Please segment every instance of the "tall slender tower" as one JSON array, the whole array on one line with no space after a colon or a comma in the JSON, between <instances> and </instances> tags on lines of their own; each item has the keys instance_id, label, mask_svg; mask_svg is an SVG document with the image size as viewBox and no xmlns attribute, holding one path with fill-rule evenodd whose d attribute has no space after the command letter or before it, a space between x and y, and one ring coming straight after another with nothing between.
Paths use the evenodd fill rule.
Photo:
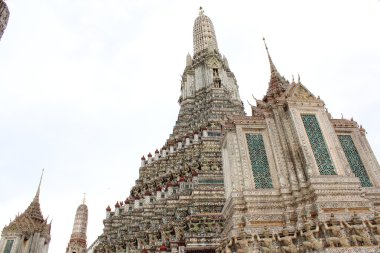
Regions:
<instances>
[{"instance_id":1,"label":"tall slender tower","mask_svg":"<svg viewBox=\"0 0 380 253\"><path fill-rule=\"evenodd\" d=\"M7 25L7 24L9 17L9 10L6 4L3 0L0 0L0 41L1 39L1 38Z\"/></svg>"},{"instance_id":2,"label":"tall slender tower","mask_svg":"<svg viewBox=\"0 0 380 253\"><path fill-rule=\"evenodd\" d=\"M86 204L85 203L85 198L84 196L82 204L78 206L76 213L72 232L71 237L66 250L66 253L82 253L86 252L87 244L87 240L86 242L87 237L86 235L87 231L88 213L88 209Z\"/></svg>"},{"instance_id":3,"label":"tall slender tower","mask_svg":"<svg viewBox=\"0 0 380 253\"><path fill-rule=\"evenodd\" d=\"M1 235L0 246L0 253L47 253L51 237L50 238L51 223L47 224L47 219L44 219L40 208L39 199L42 175L40 181L37 191L33 200L23 214L17 216L9 225L4 227Z\"/></svg>"}]
</instances>

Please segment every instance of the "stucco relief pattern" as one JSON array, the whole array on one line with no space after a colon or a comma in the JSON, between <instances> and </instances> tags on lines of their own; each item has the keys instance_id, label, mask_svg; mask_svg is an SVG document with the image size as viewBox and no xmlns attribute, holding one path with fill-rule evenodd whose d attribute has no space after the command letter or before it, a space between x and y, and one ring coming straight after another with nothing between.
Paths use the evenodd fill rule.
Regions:
<instances>
[{"instance_id":1,"label":"stucco relief pattern","mask_svg":"<svg viewBox=\"0 0 380 253\"><path fill-rule=\"evenodd\" d=\"M325 140L329 148L331 157L335 168L338 175L349 175L353 176L348 163L346 159L345 160L345 155L342 149L339 141L332 125L328 117L326 112L321 108L317 111L317 118L321 125L322 129L323 136L325 136Z\"/></svg>"},{"instance_id":2,"label":"stucco relief pattern","mask_svg":"<svg viewBox=\"0 0 380 253\"><path fill-rule=\"evenodd\" d=\"M298 182L301 185L297 185L296 187L303 186L305 183L306 179L305 177L306 173L303 167L302 160L301 161L302 157L299 153L299 148L297 136L294 130L294 125L290 118L289 112L282 111L278 114L282 114L280 119L282 123L282 127L284 128L284 138L287 144L287 148L289 149L290 154L288 160L289 159L288 163L290 170L294 169L292 168L294 165L295 173L296 173Z\"/></svg>"},{"instance_id":3,"label":"stucco relief pattern","mask_svg":"<svg viewBox=\"0 0 380 253\"><path fill-rule=\"evenodd\" d=\"M240 172L243 179L244 185L244 189L253 189L255 188L254 183L254 179L252 173L250 169L250 164L248 152L246 148L246 142L244 133L243 129L240 127L236 129L237 135L238 145L241 157L242 163L242 171Z\"/></svg>"},{"instance_id":4,"label":"stucco relief pattern","mask_svg":"<svg viewBox=\"0 0 380 253\"><path fill-rule=\"evenodd\" d=\"M290 110L291 114L298 137L302 151L303 152L306 164L306 169L309 176L310 177L319 175L318 167L314 158L308 138L299 112L296 108L291 108Z\"/></svg>"},{"instance_id":5,"label":"stucco relief pattern","mask_svg":"<svg viewBox=\"0 0 380 253\"><path fill-rule=\"evenodd\" d=\"M294 172L290 171L284 153L284 147L281 142L284 136L280 135L275 123L275 120L271 118L267 118L266 121L268 128L268 132L270 144L273 151L273 159L276 165L276 171L278 175L278 179L281 187L289 187L289 181L296 181L295 177L293 176ZM279 119L278 113L274 112L275 118Z\"/></svg>"}]
</instances>

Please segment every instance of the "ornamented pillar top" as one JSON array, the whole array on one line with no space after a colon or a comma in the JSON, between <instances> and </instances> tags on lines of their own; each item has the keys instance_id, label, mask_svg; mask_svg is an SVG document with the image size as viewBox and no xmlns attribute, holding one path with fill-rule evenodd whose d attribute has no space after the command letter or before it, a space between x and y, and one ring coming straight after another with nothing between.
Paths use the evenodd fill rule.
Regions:
<instances>
[{"instance_id":1,"label":"ornamented pillar top","mask_svg":"<svg viewBox=\"0 0 380 253\"><path fill-rule=\"evenodd\" d=\"M202 7L200 7L199 15L196 19L194 23L193 32L193 42L194 54L196 54L206 49L213 50L218 50L217 42L213 24L209 17L206 16Z\"/></svg>"}]
</instances>

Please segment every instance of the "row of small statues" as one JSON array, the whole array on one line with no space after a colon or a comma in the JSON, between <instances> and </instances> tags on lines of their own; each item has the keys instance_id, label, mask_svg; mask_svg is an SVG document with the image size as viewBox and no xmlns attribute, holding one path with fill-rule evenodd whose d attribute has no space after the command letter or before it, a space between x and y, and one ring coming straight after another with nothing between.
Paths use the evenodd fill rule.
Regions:
<instances>
[{"instance_id":1,"label":"row of small statues","mask_svg":"<svg viewBox=\"0 0 380 253\"><path fill-rule=\"evenodd\" d=\"M362 220L358 215L354 213L351 222L338 221L332 213L329 222L321 222L313 227L313 222L309 220L305 221L302 229L298 229L291 234L288 228L284 227L280 234L272 231L272 234L266 226L260 234L256 233L249 235L244 232L240 233L238 237L233 237L228 240L224 240L221 246L217 249L217 253L230 253L234 252L241 253L253 253L257 252L270 253L298 253L314 251L318 251L328 247L341 247L364 246L380 245L380 215L376 214L375 218L372 222L368 220Z\"/></svg>"},{"instance_id":2,"label":"row of small statues","mask_svg":"<svg viewBox=\"0 0 380 253\"><path fill-rule=\"evenodd\" d=\"M179 165L165 168L165 174L161 175L160 177L152 176L153 180L146 180L151 177L145 177L142 183L135 185L132 189L130 193L132 197L138 197L143 198L145 192L155 193L157 188L158 187L165 188L168 182L174 183L178 183L179 179L182 177L187 179L192 177L192 172L200 171L221 171L222 166L220 161L205 161L201 162L197 161L181 161Z\"/></svg>"}]
</instances>

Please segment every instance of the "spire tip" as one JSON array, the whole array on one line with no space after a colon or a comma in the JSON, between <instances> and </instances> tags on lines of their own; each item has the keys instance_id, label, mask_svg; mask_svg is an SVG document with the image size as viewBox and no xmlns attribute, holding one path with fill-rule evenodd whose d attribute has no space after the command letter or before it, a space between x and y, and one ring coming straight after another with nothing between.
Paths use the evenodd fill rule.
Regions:
<instances>
[{"instance_id":1,"label":"spire tip","mask_svg":"<svg viewBox=\"0 0 380 253\"><path fill-rule=\"evenodd\" d=\"M42 180L44 172L44 168L43 167L40 179L39 186L41 185Z\"/></svg>"},{"instance_id":2,"label":"spire tip","mask_svg":"<svg viewBox=\"0 0 380 253\"><path fill-rule=\"evenodd\" d=\"M265 37L263 37L263 41L266 49L268 52L268 48L265 40Z\"/></svg>"},{"instance_id":3,"label":"spire tip","mask_svg":"<svg viewBox=\"0 0 380 253\"><path fill-rule=\"evenodd\" d=\"M202 7L200 5L199 11L199 15L203 15L204 13L204 11Z\"/></svg>"},{"instance_id":4,"label":"spire tip","mask_svg":"<svg viewBox=\"0 0 380 253\"><path fill-rule=\"evenodd\" d=\"M38 199L39 197L41 185L44 172L44 168L43 167L42 172L40 178L39 184L37 190L35 197L35 199Z\"/></svg>"}]
</instances>

